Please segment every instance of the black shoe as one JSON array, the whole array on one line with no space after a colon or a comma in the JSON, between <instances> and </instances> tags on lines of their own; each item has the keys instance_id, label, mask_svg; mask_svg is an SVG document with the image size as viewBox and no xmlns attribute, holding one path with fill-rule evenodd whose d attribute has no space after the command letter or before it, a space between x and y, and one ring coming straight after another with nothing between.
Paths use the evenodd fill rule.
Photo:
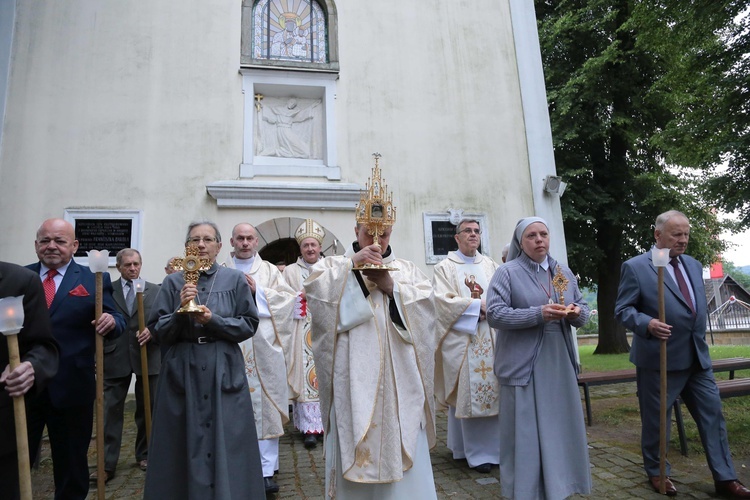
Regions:
<instances>
[{"instance_id":1,"label":"black shoe","mask_svg":"<svg viewBox=\"0 0 750 500\"><path fill-rule=\"evenodd\" d=\"M308 449L312 449L316 447L317 445L317 438L315 434L307 434L304 439L304 447Z\"/></svg>"},{"instance_id":2,"label":"black shoe","mask_svg":"<svg viewBox=\"0 0 750 500\"><path fill-rule=\"evenodd\" d=\"M485 463L479 465L475 467L473 467L474 470L480 473L489 473L491 470L492 465L489 463Z\"/></svg>"},{"instance_id":3,"label":"black shoe","mask_svg":"<svg viewBox=\"0 0 750 500\"><path fill-rule=\"evenodd\" d=\"M264 485L266 494L271 493L276 493L279 491L279 487L277 483L274 481L272 477L264 477Z\"/></svg>"}]
</instances>

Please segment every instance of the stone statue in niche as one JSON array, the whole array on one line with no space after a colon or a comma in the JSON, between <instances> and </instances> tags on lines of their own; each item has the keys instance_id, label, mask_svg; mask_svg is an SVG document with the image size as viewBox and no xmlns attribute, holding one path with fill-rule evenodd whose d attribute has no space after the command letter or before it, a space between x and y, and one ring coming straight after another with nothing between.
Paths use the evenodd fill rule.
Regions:
<instances>
[{"instance_id":1,"label":"stone statue in niche","mask_svg":"<svg viewBox=\"0 0 750 500\"><path fill-rule=\"evenodd\" d=\"M306 99L291 97L281 98L265 96L260 100L256 95L256 141L255 154L259 156L305 159L322 159L322 141L323 117L320 99Z\"/></svg>"}]
</instances>

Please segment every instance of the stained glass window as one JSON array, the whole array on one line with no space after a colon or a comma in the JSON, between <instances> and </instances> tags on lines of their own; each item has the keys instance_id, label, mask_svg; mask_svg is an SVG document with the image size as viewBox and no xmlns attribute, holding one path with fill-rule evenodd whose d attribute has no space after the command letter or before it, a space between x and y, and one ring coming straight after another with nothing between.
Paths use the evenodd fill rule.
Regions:
<instances>
[{"instance_id":1,"label":"stained glass window","mask_svg":"<svg viewBox=\"0 0 750 500\"><path fill-rule=\"evenodd\" d=\"M315 0L260 0L254 5L253 15L252 52L255 59L324 63L328 62L326 27L326 21L323 10Z\"/></svg>"}]
</instances>

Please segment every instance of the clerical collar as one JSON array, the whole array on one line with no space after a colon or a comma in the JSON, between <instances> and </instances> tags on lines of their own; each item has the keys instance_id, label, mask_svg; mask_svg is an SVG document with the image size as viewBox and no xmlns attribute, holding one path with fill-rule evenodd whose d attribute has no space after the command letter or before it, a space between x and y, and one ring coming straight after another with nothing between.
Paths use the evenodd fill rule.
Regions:
<instances>
[{"instance_id":1,"label":"clerical collar","mask_svg":"<svg viewBox=\"0 0 750 500\"><path fill-rule=\"evenodd\" d=\"M459 250L456 250L455 253L464 260L465 263L474 263L476 258L476 255L472 257L464 254Z\"/></svg>"}]
</instances>

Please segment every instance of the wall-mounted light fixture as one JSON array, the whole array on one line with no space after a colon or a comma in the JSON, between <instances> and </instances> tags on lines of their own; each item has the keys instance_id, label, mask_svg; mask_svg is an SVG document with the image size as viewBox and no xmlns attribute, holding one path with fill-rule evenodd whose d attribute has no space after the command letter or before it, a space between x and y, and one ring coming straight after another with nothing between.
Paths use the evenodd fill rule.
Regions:
<instances>
[{"instance_id":1,"label":"wall-mounted light fixture","mask_svg":"<svg viewBox=\"0 0 750 500\"><path fill-rule=\"evenodd\" d=\"M549 175L544 178L544 184L543 188L545 192L552 194L556 194L561 197L566 189L567 183L563 182L561 177Z\"/></svg>"}]
</instances>

